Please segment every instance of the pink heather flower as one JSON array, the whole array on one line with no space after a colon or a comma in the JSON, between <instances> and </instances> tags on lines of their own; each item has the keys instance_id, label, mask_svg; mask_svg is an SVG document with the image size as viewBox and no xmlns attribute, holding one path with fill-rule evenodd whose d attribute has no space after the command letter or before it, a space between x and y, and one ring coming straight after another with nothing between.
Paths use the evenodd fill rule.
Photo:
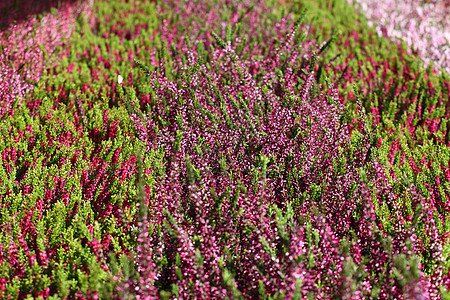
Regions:
<instances>
[{"instance_id":1,"label":"pink heather flower","mask_svg":"<svg viewBox=\"0 0 450 300\"><path fill-rule=\"evenodd\" d=\"M450 74L450 3L445 0L423 1L425 0L406 0L402 1L380 0L348 0L348 2L356 5L366 15L369 20L369 25L375 27L379 35L387 37L395 40L400 39L404 41L413 49L417 52L419 57L424 61L426 66L433 62L435 67L439 69L443 69Z\"/></svg>"},{"instance_id":2,"label":"pink heather flower","mask_svg":"<svg viewBox=\"0 0 450 300\"><path fill-rule=\"evenodd\" d=\"M374 288L380 289L380 298L394 297L400 299L437 293L438 285L432 285L423 273L413 275L406 285L392 275L396 271L395 258L401 255L413 264L420 251L432 251L437 261L441 250L436 246L420 249L413 230L407 228L385 167L368 156L370 137L361 104L358 100L358 111L362 117L354 121L356 129L364 134L358 141L353 141L347 128L340 120L345 109L333 85L325 92L316 83L313 68L305 75L298 69L315 47L314 41L297 46L292 40L294 30L288 31L285 20L276 25L277 38L283 42L274 47L264 45L244 46L244 51L237 52L236 42L219 39L226 34L216 34L216 42L208 32L198 33L208 54L209 64L201 63L196 44L189 46L176 39L177 27L166 21L161 38L185 55L186 61L175 57L172 62L177 78L165 75L165 61L158 62L158 68L149 74L152 93L151 106L141 113L130 113L138 139L146 144L146 152L163 151L164 158L148 199L149 207L148 224L138 224L142 232L138 247L140 282L129 280L128 285L138 284L138 297L150 296L156 291L141 292L152 282L159 288L177 290L177 298L231 298L241 294L245 298L256 298L263 292L267 295L280 295L283 291L288 299L302 297L360 299L368 298ZM172 1L166 4L183 16L179 20L190 20L192 11L202 13L222 30L223 26L207 3L200 1L194 5L190 2ZM391 215L392 228L385 231L375 212L375 204L384 203L393 211ZM258 11L266 9L260 4L250 15L249 31L258 35ZM342 238L354 242L344 253L341 248ZM192 22L186 36L196 31L200 24ZM393 244L389 250L384 243L388 237ZM394 144L392 151L398 151L400 146ZM437 273L435 277L440 281L443 274ZM364 172L367 183L360 180ZM257 61L253 59L255 55L262 57ZM293 210L294 198L298 202Z\"/></svg>"},{"instance_id":3,"label":"pink heather flower","mask_svg":"<svg viewBox=\"0 0 450 300\"><path fill-rule=\"evenodd\" d=\"M0 40L3 48L0 54L0 117L8 113L13 114L12 107L14 102L18 101L17 106L19 106L24 95L32 90L33 86L32 82L37 82L45 68L47 68L56 62L56 59L60 57L51 54L63 46L64 39L68 39L73 31L76 18L80 13L84 12L86 16L91 17L90 12L94 1L90 0L88 1L79 1L72 4L63 4L60 9L57 16L46 12L40 20L35 16L31 16L24 21L16 24L11 24L0 32ZM41 48L42 46L48 54L51 61L44 61L45 55Z\"/></svg>"}]
</instances>

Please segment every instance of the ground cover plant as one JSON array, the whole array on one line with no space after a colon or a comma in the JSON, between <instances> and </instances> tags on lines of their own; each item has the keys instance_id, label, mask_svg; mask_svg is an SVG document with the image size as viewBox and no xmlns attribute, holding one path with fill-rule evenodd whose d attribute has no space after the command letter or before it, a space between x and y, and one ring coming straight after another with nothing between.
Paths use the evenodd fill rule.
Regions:
<instances>
[{"instance_id":1,"label":"ground cover plant","mask_svg":"<svg viewBox=\"0 0 450 300\"><path fill-rule=\"evenodd\" d=\"M393 43L370 28L365 17L345 1L175 1L119 1L69 2L34 17L2 29L2 53L9 63L0 66L2 74L0 97L3 108L0 123L1 181L0 292L2 298L107 299L201 298L298 299L336 298L353 299L438 299L445 296L449 285L448 240L448 209L450 170L448 122L449 77L445 70L437 70L418 59L405 43ZM27 45L19 34L32 23L38 36L54 23L64 28L56 44L40 38Z\"/></svg>"},{"instance_id":2,"label":"ground cover plant","mask_svg":"<svg viewBox=\"0 0 450 300\"><path fill-rule=\"evenodd\" d=\"M369 19L369 23L376 23L377 33L387 37L400 39L406 42L425 62L427 66L432 60L435 67L446 69L447 73L450 71L450 33L446 29L450 25L448 17L450 13L450 1L405 1L397 3L390 1L353 1L360 5L365 14Z\"/></svg>"}]
</instances>

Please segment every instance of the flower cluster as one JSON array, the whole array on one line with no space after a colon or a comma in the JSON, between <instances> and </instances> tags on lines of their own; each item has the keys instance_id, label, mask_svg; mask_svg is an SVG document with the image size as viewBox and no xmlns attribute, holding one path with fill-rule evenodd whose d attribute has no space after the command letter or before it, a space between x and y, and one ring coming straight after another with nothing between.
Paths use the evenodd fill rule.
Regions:
<instances>
[{"instance_id":1,"label":"flower cluster","mask_svg":"<svg viewBox=\"0 0 450 300\"><path fill-rule=\"evenodd\" d=\"M411 0L398 2L392 1L379 1L351 0L350 3L358 4L360 8L369 20L369 24L376 27L378 34L393 39L400 39L407 43L419 56L428 66L432 61L434 66L440 69L444 69L447 73L450 72L450 22L448 17L450 13L450 5L448 1L442 0L429 1L417 0Z\"/></svg>"},{"instance_id":2,"label":"flower cluster","mask_svg":"<svg viewBox=\"0 0 450 300\"><path fill-rule=\"evenodd\" d=\"M72 3L65 3L57 10L58 14L50 13L45 14L39 18L37 16L31 15L21 22L16 21L21 19L12 13L3 17L0 23L6 24L0 33L0 39L2 46L2 50L0 53L0 117L6 114L13 114L14 110L13 107L19 106L25 94L30 92L38 81L45 68L51 67L61 55L61 49L75 28L75 22L77 17L82 13L89 17L92 6L92 1L79 1ZM13 5L12 1L2 1L2 6L8 7ZM15 23L10 20L11 16L15 16ZM54 55L54 51L60 51L59 56Z\"/></svg>"},{"instance_id":3,"label":"flower cluster","mask_svg":"<svg viewBox=\"0 0 450 300\"><path fill-rule=\"evenodd\" d=\"M174 62L162 55L156 70L149 73L152 97L145 103L134 102L133 89L127 90L130 114L136 130L136 137L145 144L147 152L163 151L166 164L157 173L157 180L142 198L149 210L148 219L141 226L142 238L139 252L140 278L127 286L134 286L140 298L150 297L157 290L180 298L255 297L280 296L289 298L308 297L340 297L365 298L377 295L382 298L438 297L439 287L433 283L445 278L439 266L439 249L417 237L417 219L421 217L429 225L424 232L436 234L436 226L423 199L418 195L414 201L415 214L402 214L399 206L407 188L410 194L416 187L411 186L395 191L391 185L385 169L377 160L372 136L366 123L362 106L359 102L360 121L355 130L350 131L342 119L346 112L333 85L324 91L317 82L314 73L316 56L302 49L314 49L314 44L301 42L302 35L299 21L291 28L284 40L282 32L270 46L244 45L246 51L240 51L239 41L247 36L233 37L237 24L232 23L225 29L224 40L215 32L194 43L174 44L173 34L176 27L166 35L175 53L185 53ZM249 17L248 32L260 25L257 13ZM431 255L434 268L420 265L420 257ZM380 215L380 205L390 218ZM186 8L176 7L172 10L190 11ZM258 62L250 59L259 54ZM433 282L426 274L433 275Z\"/></svg>"},{"instance_id":4,"label":"flower cluster","mask_svg":"<svg viewBox=\"0 0 450 300\"><path fill-rule=\"evenodd\" d=\"M25 11L20 8L30 1L5 1L0 4L11 8L10 15L0 15L1 35L7 60L0 70L10 81L1 80L0 157L0 298L155 299L214 298L359 299L439 299L450 286L448 244L450 182L449 83L445 70L424 69L418 59L413 59L402 44L397 45L376 34L345 0L290 1L178 0L151 1L103 0L78 2L73 0L40 2ZM93 17L89 21L77 17L81 11Z\"/></svg>"}]
</instances>

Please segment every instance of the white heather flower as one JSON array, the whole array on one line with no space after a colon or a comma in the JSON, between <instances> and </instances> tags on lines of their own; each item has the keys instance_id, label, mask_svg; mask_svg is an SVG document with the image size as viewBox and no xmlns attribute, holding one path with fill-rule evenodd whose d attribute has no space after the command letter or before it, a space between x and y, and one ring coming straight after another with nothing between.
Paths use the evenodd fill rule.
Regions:
<instances>
[{"instance_id":1,"label":"white heather flower","mask_svg":"<svg viewBox=\"0 0 450 300\"><path fill-rule=\"evenodd\" d=\"M123 77L120 75L118 75L118 84L121 84L123 80Z\"/></svg>"}]
</instances>

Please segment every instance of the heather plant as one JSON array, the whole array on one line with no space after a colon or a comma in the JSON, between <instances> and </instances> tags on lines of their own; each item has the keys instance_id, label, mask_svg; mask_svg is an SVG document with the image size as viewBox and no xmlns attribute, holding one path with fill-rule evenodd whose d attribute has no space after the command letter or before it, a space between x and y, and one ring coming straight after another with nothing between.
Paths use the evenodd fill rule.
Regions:
<instances>
[{"instance_id":1,"label":"heather plant","mask_svg":"<svg viewBox=\"0 0 450 300\"><path fill-rule=\"evenodd\" d=\"M33 89L34 83L39 81L40 77L44 70L54 64L57 55L61 56L65 53L60 49L73 31L76 19L82 12L88 16L93 2L80 1L61 6L59 10L53 10L52 13L47 13L38 18L37 16L32 16L20 23L12 23L1 30L0 35L1 44L0 59L0 118L7 113L11 114L14 112L13 107L13 102L18 101L17 106L20 106L23 97ZM7 1L1 5L12 4Z\"/></svg>"},{"instance_id":2,"label":"heather plant","mask_svg":"<svg viewBox=\"0 0 450 300\"><path fill-rule=\"evenodd\" d=\"M23 299L28 297L45 298L55 297L88 299L95 298L113 298L118 288L112 278L118 269L126 273L123 264L136 244L137 234L133 227L136 211L135 205L136 149L130 119L116 92L118 73L125 76L124 84L139 84L139 76L135 76L124 66L112 65L115 60L133 60L137 49L130 40L130 35L137 39L139 35L152 36L154 29L154 9L150 4L118 3L98 7L93 24L84 18L68 19L74 26L69 37L65 38L61 29L60 35L49 37L48 43L41 34L52 32L60 27L50 28L46 31L36 24L36 45L28 41L33 48L29 51L18 52L14 49L25 49L25 39L19 38L20 31L5 50L24 57L15 57L14 64L27 63L26 71L34 62L32 78L17 75L17 82L28 85L21 103L10 97L14 90L6 92L0 99L12 101L0 122L1 135L0 148L2 159L0 169L1 227L0 250L1 264L0 298ZM49 55L50 47L39 52L39 45L65 45L66 49ZM121 26L99 25L108 13L112 22L125 21ZM57 20L53 14L30 19ZM129 15L143 8L142 15ZM59 61L54 60L56 53L61 54ZM141 44L150 48L151 43L147 41ZM146 185L151 185L151 177L147 177ZM113 14L114 10L120 10L121 14Z\"/></svg>"},{"instance_id":3,"label":"heather plant","mask_svg":"<svg viewBox=\"0 0 450 300\"><path fill-rule=\"evenodd\" d=\"M291 10L295 12L306 7L321 17L312 20L311 32L316 36L333 34L332 28L341 31L341 38L337 38L334 45L329 46L317 68L316 78L321 81L326 77L332 78L341 95L345 100L348 112L345 118L351 131L358 127L357 105L352 85L354 83L361 87L360 96L361 103L368 112L368 127L376 129L372 152L380 158L380 162L386 167L386 174L391 185L396 189L407 195L405 189L399 187L413 183L422 197L434 199L431 209L440 214L440 221L438 225L443 235L448 227L447 221L446 204L449 194L449 186L447 181L448 159L448 131L447 127L449 87L448 75L443 71L439 75L430 67L426 69L414 58L407 54L404 45L397 46L387 43L368 27L364 30L355 31L356 26L366 26L364 18L352 13L353 8L343 1L319 1L314 3L306 2L299 6L292 6ZM405 211L413 212L408 196L402 204ZM385 214L378 210L378 214Z\"/></svg>"},{"instance_id":4,"label":"heather plant","mask_svg":"<svg viewBox=\"0 0 450 300\"><path fill-rule=\"evenodd\" d=\"M373 137L366 123L361 103L359 103L360 125L351 134L343 120L345 110L333 85L323 92L314 75L316 55L305 61L302 44L295 38L300 24L299 20L285 38L273 48L258 50L262 55L258 70L250 74L251 67L236 53L238 37L229 34L236 25L230 23L224 40L216 32L206 41L172 45L173 53L185 53L184 58L175 61L162 54L156 71L138 62L148 75L151 86L151 100L142 108L133 89L125 89L124 94L129 99L128 110L136 131L136 137L146 145L146 151L163 151L166 164L156 173L157 179L140 201L148 206L147 222L141 221L142 236L140 240L138 277L124 286L129 292L133 286L140 298L159 295L185 298L240 297L286 297L290 298L345 297L438 297L443 278L439 247L418 242L417 233L436 233L436 227L429 211L418 195L413 203L416 212L406 218L400 212L397 193L390 185L383 167L371 153ZM382 227L383 216L377 215L375 207L382 205L390 212L390 226ZM419 230L416 223L421 215L429 226ZM421 257L430 257L430 267L420 265ZM207 50L198 45L213 45ZM247 48L256 51L258 44ZM249 18L254 25L258 20Z\"/></svg>"},{"instance_id":5,"label":"heather plant","mask_svg":"<svg viewBox=\"0 0 450 300\"><path fill-rule=\"evenodd\" d=\"M2 282L1 289L4 297L22 298L28 295L47 297L57 292L63 297L75 297L75 293L99 293L99 283L107 284L107 272L109 268L106 264L108 252L121 253L122 248L134 246L132 237L125 234L122 228L130 220L131 210L125 205L128 193L133 193L134 189L125 183L133 177L135 158L130 137L120 129L120 111L111 111L100 109L97 104L88 114L89 122L86 127L93 129L85 131L81 124L75 125L73 119L67 117L65 104L55 111L48 99L43 101L35 119L30 118L28 109L22 106L11 120L4 120L1 124L2 131L1 150L2 155L1 176L1 232ZM91 133L97 133L93 139Z\"/></svg>"},{"instance_id":6,"label":"heather plant","mask_svg":"<svg viewBox=\"0 0 450 300\"><path fill-rule=\"evenodd\" d=\"M346 1L308 1L280 4L273 1L172 1L146 2L117 0L95 2L90 21L79 17L69 37L50 35L64 50L39 52L21 68L21 58L11 69L24 103L13 100L1 119L0 212L0 291L3 298L161 298L404 298L438 299L448 283L448 230L449 164L447 118L448 74L428 68L407 53L405 44L395 45L380 37ZM36 61L37 78L23 81L22 70Z\"/></svg>"},{"instance_id":7,"label":"heather plant","mask_svg":"<svg viewBox=\"0 0 450 300\"><path fill-rule=\"evenodd\" d=\"M19 24L25 21L31 17L39 17L52 10L59 9L65 10L63 8L71 7L78 11L78 13L86 9L86 5L92 6L93 1L91 0L83 3L77 0L60 0L56 1L54 0L40 1L22 0L24 1L5 0L0 3L0 31L14 24Z\"/></svg>"},{"instance_id":8,"label":"heather plant","mask_svg":"<svg viewBox=\"0 0 450 300\"><path fill-rule=\"evenodd\" d=\"M435 67L444 69L448 74L450 71L450 36L448 15L450 14L450 5L447 0L429 1L416 0L412 1L393 2L391 1L348 1L357 5L368 18L370 26L375 26L378 34L392 39L400 39L407 43L419 56L428 66L431 62Z\"/></svg>"},{"instance_id":9,"label":"heather plant","mask_svg":"<svg viewBox=\"0 0 450 300\"><path fill-rule=\"evenodd\" d=\"M317 69L317 79L323 81L324 77L329 77L339 89L341 95L350 102L352 114L357 110L352 85L356 82L361 88L361 101L365 108L370 114L369 122L375 127L379 125L382 130L393 131L395 126L401 123L403 132L419 142L424 138L433 140L440 143L448 143L447 126L446 117L448 113L449 78L445 71L439 75L431 67L426 69L417 60L406 53L405 45L396 46L375 35L373 30L368 27L362 32L355 31L356 24L363 26L366 21L362 16L356 16L352 19L343 19L343 15L352 15L352 9L346 2L336 0L332 6L326 0L312 3L307 2L292 6L291 11L299 12L306 7L326 20L326 23L317 21L318 18L311 20L312 24L311 31L315 36L331 36L333 28L341 32L341 38L335 39L335 45L331 45L328 51L323 54L323 59ZM386 93L390 98L384 102ZM330 6L330 13L324 10Z\"/></svg>"}]
</instances>

